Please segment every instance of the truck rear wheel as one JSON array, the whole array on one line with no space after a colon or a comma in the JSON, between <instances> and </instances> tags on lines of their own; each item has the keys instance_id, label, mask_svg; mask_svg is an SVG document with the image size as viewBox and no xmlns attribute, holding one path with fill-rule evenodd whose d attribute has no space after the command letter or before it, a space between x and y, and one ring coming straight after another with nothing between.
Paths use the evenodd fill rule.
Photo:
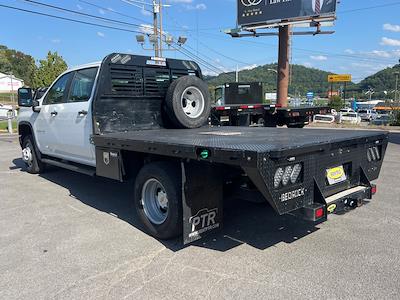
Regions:
<instances>
[{"instance_id":1,"label":"truck rear wheel","mask_svg":"<svg viewBox=\"0 0 400 300\"><path fill-rule=\"evenodd\" d=\"M134 193L135 208L138 216L145 227L147 232L153 236L160 239L170 239L178 236L182 234L182 224L183 220L182 205L181 176L179 166L172 163L166 162L155 162L144 166L140 171L135 182L135 195Z\"/></svg>"},{"instance_id":2,"label":"truck rear wheel","mask_svg":"<svg viewBox=\"0 0 400 300\"><path fill-rule=\"evenodd\" d=\"M24 162L26 165L26 169L28 173L35 174L39 174L43 172L45 167L43 163L39 160L34 143L33 139L31 135L27 135L23 140L22 147L22 158Z\"/></svg>"},{"instance_id":3,"label":"truck rear wheel","mask_svg":"<svg viewBox=\"0 0 400 300\"><path fill-rule=\"evenodd\" d=\"M203 126L207 121L210 114L211 104L209 93L206 83L199 78L194 76L184 76L174 81L170 86L167 92L165 106L167 115L174 125L179 128L197 128Z\"/></svg>"}]
</instances>

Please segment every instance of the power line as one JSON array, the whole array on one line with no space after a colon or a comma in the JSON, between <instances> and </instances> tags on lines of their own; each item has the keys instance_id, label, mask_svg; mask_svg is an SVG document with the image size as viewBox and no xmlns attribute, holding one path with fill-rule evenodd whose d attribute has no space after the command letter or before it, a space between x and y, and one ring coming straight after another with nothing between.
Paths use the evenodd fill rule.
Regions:
<instances>
[{"instance_id":1,"label":"power line","mask_svg":"<svg viewBox=\"0 0 400 300\"><path fill-rule=\"evenodd\" d=\"M249 63L237 60L237 59L230 57L220 52L215 50L202 42L196 37L190 34L189 35L189 36L196 40L200 44L204 47L217 54L225 58L240 64L245 65L249 65ZM181 24L174 18L167 13L167 17L171 19L175 24L183 28L184 28L182 24ZM203 55L204 57L204 54Z\"/></svg>"},{"instance_id":2,"label":"power line","mask_svg":"<svg viewBox=\"0 0 400 300\"><path fill-rule=\"evenodd\" d=\"M142 33L139 31L116 27L105 25L90 22L73 19L54 15L49 14L30 10L11 6L0 4L0 7L24 12L28 13L35 14L52 18L59 19L76 23L84 24L87 25L100 27L110 29L123 31L133 33Z\"/></svg>"},{"instance_id":3,"label":"power line","mask_svg":"<svg viewBox=\"0 0 400 300\"><path fill-rule=\"evenodd\" d=\"M208 66L208 69L213 69L215 73L225 73L225 70L220 69L212 64L205 60L193 53L189 50L183 47L179 47L181 48L175 48L175 49L184 54L182 51L186 52L187 53L196 61L200 63L204 66Z\"/></svg>"},{"instance_id":4,"label":"power line","mask_svg":"<svg viewBox=\"0 0 400 300\"><path fill-rule=\"evenodd\" d=\"M205 60L193 53L189 50L183 47L176 43L173 43L176 45L172 45L172 48L186 56L195 61L206 68L207 69L215 73L225 73L225 70L222 70Z\"/></svg>"},{"instance_id":5,"label":"power line","mask_svg":"<svg viewBox=\"0 0 400 300\"><path fill-rule=\"evenodd\" d=\"M104 17L97 16L85 13L72 10L61 7L43 3L37 1L29 0L22 0L22 1L50 8L58 10L65 12L71 13L97 19L104 21L115 23L123 25L128 26L140 27L142 25L138 24L134 24L122 21L112 19Z\"/></svg>"},{"instance_id":6,"label":"power line","mask_svg":"<svg viewBox=\"0 0 400 300\"><path fill-rule=\"evenodd\" d=\"M212 61L213 62L218 64L221 69L222 66L222 69L227 69L226 66L225 66L219 62L215 61L215 59L208 56L202 53L201 55L206 58ZM189 48L193 51L198 51L192 47L191 47L188 45L185 46Z\"/></svg>"},{"instance_id":7,"label":"power line","mask_svg":"<svg viewBox=\"0 0 400 300\"><path fill-rule=\"evenodd\" d=\"M95 7L99 9L105 10L118 15L128 18L145 23L148 23L145 20L128 15L112 9L100 6L96 4L88 2L89 1L82 0L78 0L81 2L91 6Z\"/></svg>"},{"instance_id":8,"label":"power line","mask_svg":"<svg viewBox=\"0 0 400 300\"><path fill-rule=\"evenodd\" d=\"M122 2L130 5L135 6L142 9L143 11L147 11L148 12L153 13L153 11L145 8L145 5L151 5L149 6L153 5L144 1L130 0L119 0Z\"/></svg>"},{"instance_id":9,"label":"power line","mask_svg":"<svg viewBox=\"0 0 400 300\"><path fill-rule=\"evenodd\" d=\"M68 21L80 24L89 25L99 27L116 30L133 33L140 33L142 32L116 27L110 26L94 23L78 20L59 16L49 14L30 10L11 6L0 4L0 7L19 11L28 13L35 14L52 18ZM222 73L224 72L220 70L211 64L206 61L201 59L202 58L197 57L189 51L185 49L182 51L178 48L179 51L189 57L190 57L195 60L200 60L199 64L201 64L211 71L216 73L220 72Z\"/></svg>"},{"instance_id":10,"label":"power line","mask_svg":"<svg viewBox=\"0 0 400 300\"><path fill-rule=\"evenodd\" d=\"M371 62L390 63L394 62L392 60L388 59L384 59L369 57L365 57L365 54L355 55L347 54L335 53L323 51L307 49L295 47L292 48L295 50L317 54L321 54L328 55L334 57L342 57L345 59L357 60L361 60ZM276 45L261 42L245 40L226 39L226 41L235 42L247 43L251 44L260 45L259 47L264 46L272 47L276 48ZM217 39L221 41L221 36L216 34L207 33L202 35L209 37L208 38L214 39L209 35L213 35L219 38Z\"/></svg>"},{"instance_id":11,"label":"power line","mask_svg":"<svg viewBox=\"0 0 400 300\"><path fill-rule=\"evenodd\" d=\"M344 14L348 13L361 11L374 9L381 8L385 7L394 6L400 5L400 1L395 2L386 4L377 5L373 6L360 8L348 10L342 11L340 12L339 10L338 14Z\"/></svg>"},{"instance_id":12,"label":"power line","mask_svg":"<svg viewBox=\"0 0 400 300\"><path fill-rule=\"evenodd\" d=\"M177 20L168 14L168 12L167 12L164 14L176 24L176 25L181 26ZM220 69L220 70L221 73L225 73L225 71L224 69L228 69L225 66L220 63L218 63L219 66L223 68L223 69ZM200 54L204 57L211 60L211 61L215 61L216 60L204 54ZM189 48L196 52L197 52L197 50L193 48L188 45L185 45ZM190 34L188 35L196 40L198 40L197 38ZM196 55L196 56L200 58L199 55ZM222 72L221 71L222 70Z\"/></svg>"},{"instance_id":13,"label":"power line","mask_svg":"<svg viewBox=\"0 0 400 300\"><path fill-rule=\"evenodd\" d=\"M217 74L219 73L218 70L216 70L208 66L202 62L196 60L196 58L195 60L191 54L186 53L180 49L173 46L172 46L174 49L191 59L195 61L199 64L203 66L206 69L212 72Z\"/></svg>"}]
</instances>

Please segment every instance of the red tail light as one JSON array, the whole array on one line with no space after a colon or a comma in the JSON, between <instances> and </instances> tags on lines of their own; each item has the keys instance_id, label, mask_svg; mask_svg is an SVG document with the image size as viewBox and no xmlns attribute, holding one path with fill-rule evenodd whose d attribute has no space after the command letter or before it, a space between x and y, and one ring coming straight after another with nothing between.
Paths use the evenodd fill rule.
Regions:
<instances>
[{"instance_id":1,"label":"red tail light","mask_svg":"<svg viewBox=\"0 0 400 300\"><path fill-rule=\"evenodd\" d=\"M315 218L318 219L322 218L324 215L324 208L318 208L315 212Z\"/></svg>"},{"instance_id":2,"label":"red tail light","mask_svg":"<svg viewBox=\"0 0 400 300\"><path fill-rule=\"evenodd\" d=\"M375 185L374 184L371 188L371 194L373 195L377 193L377 186Z\"/></svg>"}]
</instances>

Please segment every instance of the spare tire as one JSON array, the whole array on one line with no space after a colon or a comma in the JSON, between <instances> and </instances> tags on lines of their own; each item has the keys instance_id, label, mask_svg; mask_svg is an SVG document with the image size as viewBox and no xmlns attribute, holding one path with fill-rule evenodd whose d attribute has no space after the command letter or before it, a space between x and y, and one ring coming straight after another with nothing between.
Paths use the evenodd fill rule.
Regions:
<instances>
[{"instance_id":1,"label":"spare tire","mask_svg":"<svg viewBox=\"0 0 400 300\"><path fill-rule=\"evenodd\" d=\"M174 81L170 86L167 92L165 102L165 109L168 117L175 127L180 128L188 128L188 129L201 127L206 123L209 117L211 108L211 103L207 84L199 78L194 76L184 76Z\"/></svg>"}]
</instances>

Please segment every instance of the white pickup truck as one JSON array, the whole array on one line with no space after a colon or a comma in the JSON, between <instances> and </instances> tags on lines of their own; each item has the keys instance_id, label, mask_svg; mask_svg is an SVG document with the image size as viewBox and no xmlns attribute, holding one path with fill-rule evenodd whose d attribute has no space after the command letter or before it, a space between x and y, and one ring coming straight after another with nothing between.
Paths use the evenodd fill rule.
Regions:
<instances>
[{"instance_id":1,"label":"white pickup truck","mask_svg":"<svg viewBox=\"0 0 400 300\"><path fill-rule=\"evenodd\" d=\"M61 74L39 100L35 99L30 88L20 88L19 93L20 114L18 120L22 157L30 173L42 173L49 164L93 176L100 176L120 181L134 180L134 194L132 198L137 215L149 233L158 238L165 239L183 235L184 243L189 243L222 226L223 196L227 191L252 201L268 202L278 214L293 214L310 221L325 221L328 214L356 208L375 193L376 187L370 182L379 176L388 141L387 133L375 132L235 127L208 126L211 106L207 85L203 82L200 67L192 61L167 59L112 53L101 62L78 67Z\"/></svg>"}]
</instances>

